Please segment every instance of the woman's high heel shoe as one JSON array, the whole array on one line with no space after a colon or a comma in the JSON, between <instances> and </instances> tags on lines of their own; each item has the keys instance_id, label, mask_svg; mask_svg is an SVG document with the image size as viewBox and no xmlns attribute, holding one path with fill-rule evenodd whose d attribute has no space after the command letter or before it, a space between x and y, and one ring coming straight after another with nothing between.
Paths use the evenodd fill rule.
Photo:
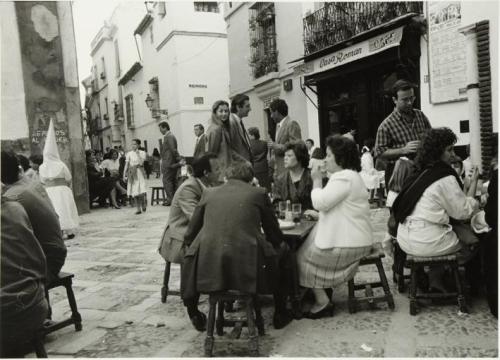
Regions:
<instances>
[{"instance_id":1,"label":"woman's high heel shoe","mask_svg":"<svg viewBox=\"0 0 500 360\"><path fill-rule=\"evenodd\" d=\"M311 319L317 319L325 317L332 317L333 315L334 310L334 306L332 303L328 303L325 308L317 312L312 313L314 312L309 311L303 315L304 318Z\"/></svg>"}]
</instances>

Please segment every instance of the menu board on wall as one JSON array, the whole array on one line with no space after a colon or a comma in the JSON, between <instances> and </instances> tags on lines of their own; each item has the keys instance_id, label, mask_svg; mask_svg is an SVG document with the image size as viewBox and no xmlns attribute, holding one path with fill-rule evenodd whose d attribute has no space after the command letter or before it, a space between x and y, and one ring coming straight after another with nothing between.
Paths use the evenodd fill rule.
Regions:
<instances>
[{"instance_id":1,"label":"menu board on wall","mask_svg":"<svg viewBox=\"0 0 500 360\"><path fill-rule=\"evenodd\" d=\"M431 103L439 103L463 100L467 99L465 90L466 84L466 69L465 36L458 31L461 25L461 6L460 1L432 1L427 3L429 28L429 36L428 40L429 48L428 56L429 62L430 86L430 99Z\"/></svg>"}]
</instances>

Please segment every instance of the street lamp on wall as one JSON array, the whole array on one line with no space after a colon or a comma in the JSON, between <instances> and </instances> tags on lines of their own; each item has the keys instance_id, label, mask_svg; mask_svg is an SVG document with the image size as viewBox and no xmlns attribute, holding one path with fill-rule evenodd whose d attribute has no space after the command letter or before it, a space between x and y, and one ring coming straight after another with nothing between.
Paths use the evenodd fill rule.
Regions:
<instances>
[{"instance_id":1,"label":"street lamp on wall","mask_svg":"<svg viewBox=\"0 0 500 360\"><path fill-rule=\"evenodd\" d=\"M152 114L152 117L159 117L162 115L168 115L168 110L161 109L157 109L153 108L154 103L155 101L148 93L145 101Z\"/></svg>"}]
</instances>

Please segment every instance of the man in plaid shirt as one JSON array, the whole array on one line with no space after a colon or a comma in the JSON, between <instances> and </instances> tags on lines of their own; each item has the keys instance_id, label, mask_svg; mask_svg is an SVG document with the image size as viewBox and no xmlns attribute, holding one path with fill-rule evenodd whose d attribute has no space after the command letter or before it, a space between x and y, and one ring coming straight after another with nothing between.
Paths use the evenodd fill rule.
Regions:
<instances>
[{"instance_id":1,"label":"man in plaid shirt","mask_svg":"<svg viewBox=\"0 0 500 360\"><path fill-rule=\"evenodd\" d=\"M393 100L395 104L395 109L380 125L377 132L376 141L374 151L376 157L379 157L387 162L387 167L385 171L385 183L387 187L394 168L395 163L399 157L404 156L412 158L414 155L420 143L420 139L426 130L431 128L429 121L425 115L419 110L413 108L413 103L415 99L414 90L415 85L405 80L397 80L392 88Z\"/></svg>"}]
</instances>

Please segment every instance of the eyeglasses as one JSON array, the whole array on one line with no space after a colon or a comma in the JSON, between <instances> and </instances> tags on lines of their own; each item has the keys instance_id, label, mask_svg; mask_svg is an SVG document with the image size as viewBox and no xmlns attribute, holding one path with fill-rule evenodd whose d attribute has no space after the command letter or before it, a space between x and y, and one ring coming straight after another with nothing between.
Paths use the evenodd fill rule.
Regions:
<instances>
[{"instance_id":1,"label":"eyeglasses","mask_svg":"<svg viewBox=\"0 0 500 360\"><path fill-rule=\"evenodd\" d=\"M405 103L412 103L414 102L416 98L415 96L410 96L412 97L408 97L397 100Z\"/></svg>"}]
</instances>

